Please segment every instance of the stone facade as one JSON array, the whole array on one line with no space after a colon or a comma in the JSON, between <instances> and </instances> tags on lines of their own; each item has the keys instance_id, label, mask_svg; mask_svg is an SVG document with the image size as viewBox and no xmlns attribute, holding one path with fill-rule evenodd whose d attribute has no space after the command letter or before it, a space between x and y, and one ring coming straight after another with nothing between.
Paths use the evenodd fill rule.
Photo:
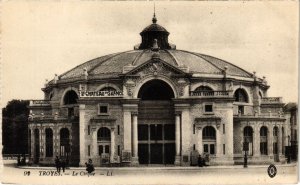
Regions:
<instances>
[{"instance_id":1,"label":"stone facade","mask_svg":"<svg viewBox=\"0 0 300 185\"><path fill-rule=\"evenodd\" d=\"M70 165L83 166L88 159L92 159L95 166L111 166L115 165L132 166L157 164L189 166L194 164L193 159L200 154L205 157L209 165L221 165L238 164L243 162L243 144L246 140L249 144L249 164L258 163L285 162L284 148L287 144L287 136L290 129L289 122L283 115L283 104L281 98L267 97L268 84L264 78L258 78L255 73L251 74L229 63L213 57L177 50L167 43L155 42L152 48L144 48L150 43L144 43L142 49L137 46L137 50L105 56L88 62L61 75L46 83L43 89L45 96L44 100L32 100L29 107L31 112L29 118L30 156L31 162L46 165L53 164L55 156L60 156L67 159ZM156 27L152 26L145 30L145 34L152 38ZM169 33L163 33L162 39L167 37Z\"/></svg>"}]
</instances>

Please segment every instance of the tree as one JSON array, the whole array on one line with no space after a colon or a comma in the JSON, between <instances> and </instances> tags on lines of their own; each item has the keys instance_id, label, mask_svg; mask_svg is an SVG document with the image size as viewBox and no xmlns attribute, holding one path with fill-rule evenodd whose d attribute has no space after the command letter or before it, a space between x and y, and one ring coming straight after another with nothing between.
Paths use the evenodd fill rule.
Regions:
<instances>
[{"instance_id":1,"label":"tree","mask_svg":"<svg viewBox=\"0 0 300 185\"><path fill-rule=\"evenodd\" d=\"M20 154L27 153L28 151L28 124L29 108L28 110L29 101L27 100L13 100L9 102L8 103L5 108L2 109L2 137L3 149L2 153L5 154Z\"/></svg>"}]
</instances>

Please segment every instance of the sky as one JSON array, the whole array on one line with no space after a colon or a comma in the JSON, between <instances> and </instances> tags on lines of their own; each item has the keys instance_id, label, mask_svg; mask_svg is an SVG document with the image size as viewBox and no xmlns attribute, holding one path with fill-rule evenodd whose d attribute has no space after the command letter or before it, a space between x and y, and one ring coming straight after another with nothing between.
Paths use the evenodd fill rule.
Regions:
<instances>
[{"instance_id":1,"label":"sky","mask_svg":"<svg viewBox=\"0 0 300 185\"><path fill-rule=\"evenodd\" d=\"M13 99L43 99L43 93L41 89L44 85L46 79L50 80L54 78L54 74L60 74L84 62L107 54L130 50L141 41L139 33L150 24L153 14L153 1L126 2L122 1L109 1L101 2L96 0L74 1L48 0L44 1L2 1L1 25L1 107L5 106L7 102ZM284 102L297 102L298 98L298 35L299 7L297 1L203 1L198 2L164 1L155 1L157 21L170 32L169 39L170 43L176 44L177 49L187 50L210 55L230 62L250 72L256 71L258 77L266 76L269 85L268 96L273 97L283 97Z\"/></svg>"}]
</instances>

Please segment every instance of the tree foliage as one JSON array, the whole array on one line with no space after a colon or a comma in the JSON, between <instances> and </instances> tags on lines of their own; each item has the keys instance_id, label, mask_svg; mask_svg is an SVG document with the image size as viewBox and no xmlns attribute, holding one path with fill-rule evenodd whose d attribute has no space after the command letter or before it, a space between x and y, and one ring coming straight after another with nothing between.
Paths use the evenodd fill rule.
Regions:
<instances>
[{"instance_id":1,"label":"tree foliage","mask_svg":"<svg viewBox=\"0 0 300 185\"><path fill-rule=\"evenodd\" d=\"M2 109L2 137L3 149L2 153L5 154L20 154L27 153L28 149L28 124L29 108L28 110L29 101L27 100L13 100L9 102L8 103L5 108Z\"/></svg>"}]
</instances>

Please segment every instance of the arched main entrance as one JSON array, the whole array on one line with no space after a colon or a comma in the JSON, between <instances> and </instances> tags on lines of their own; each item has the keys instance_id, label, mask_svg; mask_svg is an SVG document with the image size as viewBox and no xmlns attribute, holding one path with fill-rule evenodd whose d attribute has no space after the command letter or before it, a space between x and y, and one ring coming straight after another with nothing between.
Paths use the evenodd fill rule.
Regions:
<instances>
[{"instance_id":1,"label":"arched main entrance","mask_svg":"<svg viewBox=\"0 0 300 185\"><path fill-rule=\"evenodd\" d=\"M138 113L138 148L139 164L174 164L175 158L175 129L174 112L174 108L171 99L174 98L174 93L171 87L165 82L161 80L151 80L142 85L137 97L141 99L139 106Z\"/></svg>"}]
</instances>

